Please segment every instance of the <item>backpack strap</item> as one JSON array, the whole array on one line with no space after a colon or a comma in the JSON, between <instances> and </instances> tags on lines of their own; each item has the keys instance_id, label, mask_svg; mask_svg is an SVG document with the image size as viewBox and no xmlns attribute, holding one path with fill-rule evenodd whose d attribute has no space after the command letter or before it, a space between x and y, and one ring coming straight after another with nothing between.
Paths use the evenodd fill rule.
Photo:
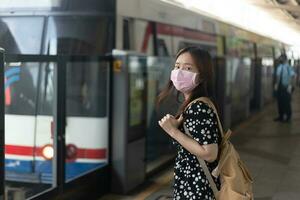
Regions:
<instances>
[{"instance_id":1,"label":"backpack strap","mask_svg":"<svg viewBox=\"0 0 300 200\"><path fill-rule=\"evenodd\" d=\"M207 97L201 97L194 100L187 105L185 109L186 109L192 104L198 101L200 101L206 103L209 107L213 109L213 111L216 115L220 132L223 140L224 136L224 133L222 125L216 108L211 100ZM217 198L219 190L218 190L216 185L214 181L213 182L212 174L210 173L208 168L205 162L202 158L198 157L197 158L197 159L201 166L208 180L215 197L216 198ZM184 123L183 122L183 127L186 134L193 138L191 134L189 132ZM216 177L218 177L217 175Z\"/></svg>"},{"instance_id":2,"label":"backpack strap","mask_svg":"<svg viewBox=\"0 0 300 200\"><path fill-rule=\"evenodd\" d=\"M199 162L202 167L202 169L203 169L207 179L208 179L210 185L215 197L216 198L218 194L219 190L218 190L216 185L214 181L213 180L211 173L210 173L208 168L204 160L199 157L197 157L198 162ZM184 125L186 124L183 124L183 128L184 128L186 134L192 138L193 138L191 134L189 132L186 126Z\"/></svg>"},{"instance_id":3,"label":"backpack strap","mask_svg":"<svg viewBox=\"0 0 300 200\"><path fill-rule=\"evenodd\" d=\"M204 103L208 104L209 107L211 107L216 115L218 123L219 128L222 138L224 137L224 130L221 123L217 110L212 101L207 97L202 97L198 98L189 103L186 107L186 109L192 104L198 101L204 102Z\"/></svg>"}]
</instances>

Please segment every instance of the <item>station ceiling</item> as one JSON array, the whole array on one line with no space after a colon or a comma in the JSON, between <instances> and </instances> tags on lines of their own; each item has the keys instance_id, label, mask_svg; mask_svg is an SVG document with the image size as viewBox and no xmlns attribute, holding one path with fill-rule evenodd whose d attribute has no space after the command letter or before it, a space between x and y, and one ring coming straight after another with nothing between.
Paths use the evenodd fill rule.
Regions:
<instances>
[{"instance_id":1,"label":"station ceiling","mask_svg":"<svg viewBox=\"0 0 300 200\"><path fill-rule=\"evenodd\" d=\"M201 14L236 26L282 42L298 48L300 57L300 0L225 0L160 0L162 1L176 5Z\"/></svg>"},{"instance_id":2,"label":"station ceiling","mask_svg":"<svg viewBox=\"0 0 300 200\"><path fill-rule=\"evenodd\" d=\"M295 29L297 29L300 33L300 0L246 0L250 3L254 5L262 8L269 12L275 18L284 21Z\"/></svg>"}]
</instances>

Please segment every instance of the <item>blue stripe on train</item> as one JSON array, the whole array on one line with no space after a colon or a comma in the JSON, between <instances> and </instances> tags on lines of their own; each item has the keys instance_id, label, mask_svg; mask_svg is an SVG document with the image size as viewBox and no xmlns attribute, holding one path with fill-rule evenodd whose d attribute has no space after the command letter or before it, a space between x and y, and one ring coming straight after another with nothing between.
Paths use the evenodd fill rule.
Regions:
<instances>
[{"instance_id":1,"label":"blue stripe on train","mask_svg":"<svg viewBox=\"0 0 300 200\"><path fill-rule=\"evenodd\" d=\"M6 177L7 180L16 181L20 181L20 177L23 177L22 181L27 182L33 182L33 178L31 177L40 177L36 180L34 182L51 183L52 181L52 161L35 161L29 160L27 161L23 160L9 159L5 159L5 163ZM106 165L107 163L104 162L100 163L92 163L72 162L66 162L66 180L74 178L86 172Z\"/></svg>"}]
</instances>

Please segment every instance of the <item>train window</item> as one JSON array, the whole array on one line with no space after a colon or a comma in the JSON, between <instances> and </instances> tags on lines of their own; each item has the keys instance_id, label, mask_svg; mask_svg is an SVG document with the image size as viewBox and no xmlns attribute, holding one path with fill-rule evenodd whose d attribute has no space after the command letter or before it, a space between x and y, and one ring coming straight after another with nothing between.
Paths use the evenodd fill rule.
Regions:
<instances>
[{"instance_id":1,"label":"train window","mask_svg":"<svg viewBox=\"0 0 300 200\"><path fill-rule=\"evenodd\" d=\"M102 12L108 13L111 12L111 13L115 12L115 1L108 1L90 0L86 1L78 0L71 0L70 2L65 0L64 2L66 3L66 8L67 10L78 11L84 11L86 12L91 11L95 11L99 13Z\"/></svg>"},{"instance_id":2,"label":"train window","mask_svg":"<svg viewBox=\"0 0 300 200\"><path fill-rule=\"evenodd\" d=\"M226 54L230 56L239 57L248 57L253 58L254 56L254 46L252 42L245 40L233 37L226 37Z\"/></svg>"},{"instance_id":3,"label":"train window","mask_svg":"<svg viewBox=\"0 0 300 200\"><path fill-rule=\"evenodd\" d=\"M48 53L52 54L72 54L89 55L93 54L102 55L106 53L111 51L113 47L113 39L114 39L112 19L107 17L76 17L78 16L70 17L49 17L48 29L46 39L49 43L54 40L58 41L57 42L57 47L52 49L57 49Z\"/></svg>"},{"instance_id":4,"label":"train window","mask_svg":"<svg viewBox=\"0 0 300 200\"><path fill-rule=\"evenodd\" d=\"M123 22L123 49L126 50L130 50L130 32L129 27L130 23L129 19L124 19Z\"/></svg>"},{"instance_id":5,"label":"train window","mask_svg":"<svg viewBox=\"0 0 300 200\"><path fill-rule=\"evenodd\" d=\"M5 10L3 11L17 12L22 11L31 12L35 13L35 11L45 11L50 13L51 15L51 11L79 11L83 12L95 11L99 13L103 12L108 13L113 13L115 10L115 1L109 1L89 0L88 2L80 0L70 0L72 1L66 0L32 0L28 1L18 0L1 0L0 9L0 11Z\"/></svg>"},{"instance_id":6,"label":"train window","mask_svg":"<svg viewBox=\"0 0 300 200\"><path fill-rule=\"evenodd\" d=\"M0 10L2 10L2 9L6 11L11 9L12 10L27 10L46 9L46 10L50 9L54 7L59 7L61 3L62 0L49 0L39 1L41 0L29 1L11 0L8 1L10 2L4 2L0 4Z\"/></svg>"},{"instance_id":7,"label":"train window","mask_svg":"<svg viewBox=\"0 0 300 200\"><path fill-rule=\"evenodd\" d=\"M8 25L0 19L0 46L6 50L6 52L12 52L14 53L19 52L18 46L10 30L9 29Z\"/></svg>"},{"instance_id":8,"label":"train window","mask_svg":"<svg viewBox=\"0 0 300 200\"><path fill-rule=\"evenodd\" d=\"M6 53L20 54L18 53L27 54L40 54L41 48L41 40L43 31L44 17L25 17L4 17L0 18L0 46L6 49Z\"/></svg>"},{"instance_id":9,"label":"train window","mask_svg":"<svg viewBox=\"0 0 300 200\"><path fill-rule=\"evenodd\" d=\"M203 30L204 30L209 33L216 33L216 32L215 28L216 30L215 25L213 22L207 20L203 20L202 22Z\"/></svg>"},{"instance_id":10,"label":"train window","mask_svg":"<svg viewBox=\"0 0 300 200\"><path fill-rule=\"evenodd\" d=\"M66 102L67 116L79 116L102 117L107 115L107 108L106 104L107 100L107 86L108 66L106 62L69 62L67 65L66 90ZM51 62L41 66L40 77L41 77L40 84L39 100L38 104L39 106L38 113L41 115L49 115L53 112L54 84L53 86L54 74L54 66ZM69 38L60 38L57 45L59 54L63 54L67 52L74 54L87 52L93 48L83 41Z\"/></svg>"},{"instance_id":11,"label":"train window","mask_svg":"<svg viewBox=\"0 0 300 200\"><path fill-rule=\"evenodd\" d=\"M158 56L168 56L170 55L167 48L165 41L162 39L157 39L157 48Z\"/></svg>"},{"instance_id":12,"label":"train window","mask_svg":"<svg viewBox=\"0 0 300 200\"><path fill-rule=\"evenodd\" d=\"M273 50L272 46L257 44L256 43L257 49L257 56L260 58L272 58L273 56Z\"/></svg>"}]
</instances>

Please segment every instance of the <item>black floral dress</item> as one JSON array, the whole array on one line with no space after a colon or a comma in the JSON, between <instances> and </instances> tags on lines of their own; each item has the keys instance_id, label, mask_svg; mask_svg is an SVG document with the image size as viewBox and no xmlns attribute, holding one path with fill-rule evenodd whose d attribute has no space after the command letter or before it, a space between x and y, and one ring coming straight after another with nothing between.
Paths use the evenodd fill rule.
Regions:
<instances>
[{"instance_id":1,"label":"black floral dress","mask_svg":"<svg viewBox=\"0 0 300 200\"><path fill-rule=\"evenodd\" d=\"M176 144L178 152L175 162L174 173L174 200L211 200L215 199L212 190L203 170L195 156L189 152L176 141L174 139L174 143ZM220 134L218 129L218 125L216 115L213 111L207 104L198 101L190 105L183 114L184 118L184 123L187 128L189 132L198 143L202 145L213 144L220 144L221 139ZM211 172L217 165L219 161L215 161L211 163L206 162L209 169ZM219 179L213 178L218 188L220 187L220 183ZM183 126L178 128L184 133Z\"/></svg>"}]
</instances>

